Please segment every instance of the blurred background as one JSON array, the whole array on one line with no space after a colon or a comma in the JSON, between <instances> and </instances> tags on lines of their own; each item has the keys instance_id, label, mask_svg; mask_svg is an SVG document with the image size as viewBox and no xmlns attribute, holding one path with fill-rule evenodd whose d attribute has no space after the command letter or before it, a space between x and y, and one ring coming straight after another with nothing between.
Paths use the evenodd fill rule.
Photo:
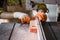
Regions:
<instances>
[{"instance_id":1,"label":"blurred background","mask_svg":"<svg viewBox=\"0 0 60 40\"><path fill-rule=\"evenodd\" d=\"M47 15L48 17L47 22L56 22L60 20L60 2L59 4L60 0L0 0L0 18L6 18L7 17L8 19L12 19L13 17L13 12L23 12L28 14L28 16L29 14L31 18L32 16L32 14L36 14L31 12L33 11L31 10L36 10L37 8L38 3L39 5L41 3L45 3L47 6L49 10L49 13ZM6 14L6 16L2 16L5 14ZM34 4L35 3L37 3L37 5ZM33 1L34 3L30 2ZM8 14L10 16L7 16Z\"/></svg>"}]
</instances>

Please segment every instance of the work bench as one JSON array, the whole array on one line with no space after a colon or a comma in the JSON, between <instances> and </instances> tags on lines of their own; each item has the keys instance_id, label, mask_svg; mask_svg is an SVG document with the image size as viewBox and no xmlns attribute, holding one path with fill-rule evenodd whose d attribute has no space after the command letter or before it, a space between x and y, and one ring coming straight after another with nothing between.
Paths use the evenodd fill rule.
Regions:
<instances>
[{"instance_id":1,"label":"work bench","mask_svg":"<svg viewBox=\"0 0 60 40\"><path fill-rule=\"evenodd\" d=\"M30 33L28 29L29 29L28 26L29 28L28 24L25 24L21 25L21 23L3 23L1 24L0 25L0 40L36 40L38 39L36 33ZM46 40L60 40L60 26L59 28L60 24L59 26L60 23L52 22L46 22L42 23L42 26L45 34ZM34 35L34 36L33 37L33 35ZM24 39L25 38L27 39ZM31 39L29 39L29 38L30 38ZM34 39L32 39L32 38L33 38Z\"/></svg>"}]
</instances>

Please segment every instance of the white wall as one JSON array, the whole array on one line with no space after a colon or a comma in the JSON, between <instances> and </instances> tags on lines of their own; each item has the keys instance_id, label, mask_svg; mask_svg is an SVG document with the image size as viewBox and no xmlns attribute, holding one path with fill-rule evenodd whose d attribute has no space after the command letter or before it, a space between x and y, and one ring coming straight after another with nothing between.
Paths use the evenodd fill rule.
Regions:
<instances>
[{"instance_id":1,"label":"white wall","mask_svg":"<svg viewBox=\"0 0 60 40\"><path fill-rule=\"evenodd\" d=\"M48 10L49 8L49 13L47 15L48 17L47 22L57 22L58 14L58 5L48 4L47 3Z\"/></svg>"}]
</instances>

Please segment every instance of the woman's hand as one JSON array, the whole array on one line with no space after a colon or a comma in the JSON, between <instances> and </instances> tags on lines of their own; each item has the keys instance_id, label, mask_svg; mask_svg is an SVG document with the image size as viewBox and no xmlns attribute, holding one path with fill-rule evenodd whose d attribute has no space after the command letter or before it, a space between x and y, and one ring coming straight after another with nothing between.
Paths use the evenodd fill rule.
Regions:
<instances>
[{"instance_id":1,"label":"woman's hand","mask_svg":"<svg viewBox=\"0 0 60 40\"><path fill-rule=\"evenodd\" d=\"M22 17L24 18L18 18L20 19L22 24L25 23L30 23L30 18L27 14L27 16Z\"/></svg>"},{"instance_id":2,"label":"woman's hand","mask_svg":"<svg viewBox=\"0 0 60 40\"><path fill-rule=\"evenodd\" d=\"M37 13L35 17L32 18L35 19L37 18L42 21L46 21L47 19L47 15L46 14L42 14L38 13L38 15Z\"/></svg>"}]
</instances>

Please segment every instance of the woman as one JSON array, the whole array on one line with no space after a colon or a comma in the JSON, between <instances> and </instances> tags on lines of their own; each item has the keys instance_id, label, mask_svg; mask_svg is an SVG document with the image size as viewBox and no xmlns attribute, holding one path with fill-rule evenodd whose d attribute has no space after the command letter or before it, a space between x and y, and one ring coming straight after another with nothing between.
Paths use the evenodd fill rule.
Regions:
<instances>
[{"instance_id":1,"label":"woman","mask_svg":"<svg viewBox=\"0 0 60 40\"><path fill-rule=\"evenodd\" d=\"M47 15L45 13L49 12L49 11L46 5L42 3L43 4L39 4L37 10L38 11L36 15L34 17L35 20L37 16L39 20L42 21L46 21L47 19Z\"/></svg>"}]
</instances>

